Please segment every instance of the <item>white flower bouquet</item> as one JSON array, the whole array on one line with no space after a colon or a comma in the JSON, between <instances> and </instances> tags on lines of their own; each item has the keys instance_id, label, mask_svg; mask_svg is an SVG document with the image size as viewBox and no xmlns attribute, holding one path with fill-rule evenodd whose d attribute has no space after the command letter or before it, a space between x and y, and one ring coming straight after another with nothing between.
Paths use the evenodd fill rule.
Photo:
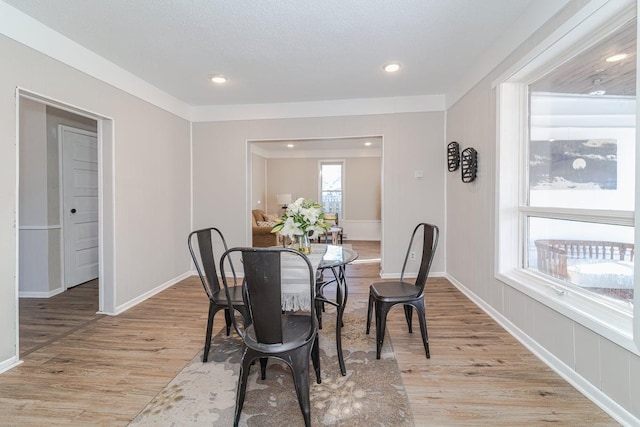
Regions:
<instances>
[{"instance_id":1,"label":"white flower bouquet","mask_svg":"<svg viewBox=\"0 0 640 427\"><path fill-rule=\"evenodd\" d=\"M281 235L286 236L293 240L298 236L307 236L310 240L316 237L325 230L331 227L329 224L324 222L324 214L321 205L312 201L303 198L299 198L292 203L288 205L286 210L282 217L277 220L277 224L271 230L272 233L280 232Z\"/></svg>"}]
</instances>

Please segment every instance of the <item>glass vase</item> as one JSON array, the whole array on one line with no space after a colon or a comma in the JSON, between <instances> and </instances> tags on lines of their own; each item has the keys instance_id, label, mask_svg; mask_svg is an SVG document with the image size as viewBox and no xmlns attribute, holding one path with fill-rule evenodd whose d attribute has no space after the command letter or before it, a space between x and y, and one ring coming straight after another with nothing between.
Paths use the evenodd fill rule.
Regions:
<instances>
[{"instance_id":1,"label":"glass vase","mask_svg":"<svg viewBox=\"0 0 640 427\"><path fill-rule=\"evenodd\" d=\"M297 248L297 250L306 255L309 255L311 252L311 243L309 237L307 233L304 233L306 234L296 236Z\"/></svg>"}]
</instances>

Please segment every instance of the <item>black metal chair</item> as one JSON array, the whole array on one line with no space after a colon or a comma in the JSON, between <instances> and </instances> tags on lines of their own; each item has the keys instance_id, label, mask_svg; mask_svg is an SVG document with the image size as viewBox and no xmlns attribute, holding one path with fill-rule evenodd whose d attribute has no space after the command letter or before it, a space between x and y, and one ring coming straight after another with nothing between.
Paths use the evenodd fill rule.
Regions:
<instances>
[{"instance_id":1,"label":"black metal chair","mask_svg":"<svg viewBox=\"0 0 640 427\"><path fill-rule=\"evenodd\" d=\"M425 223L420 223L414 228L402 269L400 280L374 283L370 287L366 331L369 335L372 311L375 305L376 327L376 356L379 360L384 339L387 314L392 307L398 304L403 304L409 333L412 333L412 319L413 307L417 311L426 357L430 358L427 329L425 315L424 289L438 242L439 230L437 226ZM415 236L420 228L423 228L423 239L421 263L415 283L408 283L404 281L405 268L412 249Z\"/></svg>"},{"instance_id":2,"label":"black metal chair","mask_svg":"<svg viewBox=\"0 0 640 427\"><path fill-rule=\"evenodd\" d=\"M242 286L238 286L235 271L231 265L234 278L234 286L229 288L229 299L220 284L217 272L217 261L214 254L214 241L222 245L221 253L228 249L223 235L218 229L213 227L198 230L191 232L188 237L188 246L197 271L205 291L209 299L209 309L205 343L203 357L203 362L207 362L211 344L214 318L218 311L224 310L227 336L229 335L232 322L232 316L233 312L229 310L229 306L241 313L245 326L251 321L242 296ZM196 238L198 243L196 252L193 245Z\"/></svg>"},{"instance_id":3,"label":"black metal chair","mask_svg":"<svg viewBox=\"0 0 640 427\"><path fill-rule=\"evenodd\" d=\"M250 366L259 358L261 366L261 378L265 380L267 359L271 357L284 361L291 368L299 404L303 414L305 425L310 426L309 367L309 359L312 359L317 383L321 382L317 320L314 307L315 285L314 271L307 257L299 252L288 248L232 248L223 254L220 261L223 283L226 284L224 264L226 260L239 253L244 267L244 293L251 318L251 324L242 331L238 328L236 320L232 319L234 326L243 339L245 346L242 358L237 390L234 426L238 425L244 401ZM309 312L283 312L281 300L281 261L284 256L299 257L299 262L306 263L309 273L308 281L310 300Z\"/></svg>"}]
</instances>

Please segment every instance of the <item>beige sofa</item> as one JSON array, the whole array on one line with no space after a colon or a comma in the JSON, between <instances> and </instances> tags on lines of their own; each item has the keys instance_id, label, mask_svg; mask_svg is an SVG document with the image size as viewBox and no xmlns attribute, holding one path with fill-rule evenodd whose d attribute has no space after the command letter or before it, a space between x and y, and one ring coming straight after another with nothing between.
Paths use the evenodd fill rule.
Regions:
<instances>
[{"instance_id":1,"label":"beige sofa","mask_svg":"<svg viewBox=\"0 0 640 427\"><path fill-rule=\"evenodd\" d=\"M276 246L278 243L279 233L271 233L271 231L273 222L277 215L269 215L261 210L252 210L252 246L257 247L263 247Z\"/></svg>"}]
</instances>

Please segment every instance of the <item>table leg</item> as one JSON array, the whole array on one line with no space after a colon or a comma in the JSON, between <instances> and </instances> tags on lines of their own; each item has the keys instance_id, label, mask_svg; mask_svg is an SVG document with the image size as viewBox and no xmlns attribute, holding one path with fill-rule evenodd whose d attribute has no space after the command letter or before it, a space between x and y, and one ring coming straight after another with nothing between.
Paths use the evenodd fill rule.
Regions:
<instances>
[{"instance_id":1,"label":"table leg","mask_svg":"<svg viewBox=\"0 0 640 427\"><path fill-rule=\"evenodd\" d=\"M321 310L320 305L324 303L328 303L336 307L336 346L340 369L343 376L346 376L346 370L342 348L341 330L344 325L343 318L348 296L348 290L346 282L345 265L337 267L330 267L334 278L326 284L334 282L336 283L336 297L335 301L330 300L323 295L322 290L320 292L316 297L316 301L318 304L316 306L316 310ZM320 316L321 312L315 313Z\"/></svg>"},{"instance_id":2,"label":"table leg","mask_svg":"<svg viewBox=\"0 0 640 427\"><path fill-rule=\"evenodd\" d=\"M348 295L348 289L346 283L345 266L340 266L338 269L338 274L336 278L336 289L338 307L337 305L336 332L336 344L340 368L342 375L346 377L346 370L342 348L341 331L344 325L343 320L344 311L346 306Z\"/></svg>"}]
</instances>

